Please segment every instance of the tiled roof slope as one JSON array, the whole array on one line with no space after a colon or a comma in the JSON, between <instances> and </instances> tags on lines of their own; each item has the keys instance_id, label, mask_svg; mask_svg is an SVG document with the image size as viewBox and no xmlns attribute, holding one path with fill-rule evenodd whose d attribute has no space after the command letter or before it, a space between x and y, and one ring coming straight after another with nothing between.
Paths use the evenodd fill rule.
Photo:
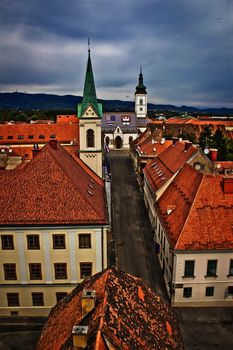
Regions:
<instances>
[{"instance_id":1,"label":"tiled roof slope","mask_svg":"<svg viewBox=\"0 0 233 350\"><path fill-rule=\"evenodd\" d=\"M216 175L205 175L201 174L189 165L185 164L184 166L162 195L156 204L156 208L166 229L171 246L176 250L197 250L220 249L233 249L233 244L232 228L233 226L233 193L224 193L223 188L224 176Z\"/></svg>"},{"instance_id":2,"label":"tiled roof slope","mask_svg":"<svg viewBox=\"0 0 233 350\"><path fill-rule=\"evenodd\" d=\"M142 280L131 275L120 271L114 268L110 268L86 280L80 284L54 307L50 313L48 320L44 328L37 346L36 350L56 350L60 349L73 350L72 339L71 333L74 325L84 325L88 326L88 349L103 350L111 349L122 350L154 350L168 350L173 349L184 350L177 321L175 316L168 305L165 305L160 298L151 291L148 287L143 284ZM81 312L81 297L83 290L95 290L96 294L96 300L94 309L82 319Z\"/></svg>"},{"instance_id":3,"label":"tiled roof slope","mask_svg":"<svg viewBox=\"0 0 233 350\"><path fill-rule=\"evenodd\" d=\"M156 191L174 174L198 151L197 147L190 145L187 150L186 147L187 143L179 141L170 146L164 151L154 160L149 161L145 167L144 172L153 190Z\"/></svg>"},{"instance_id":4,"label":"tiled roof slope","mask_svg":"<svg viewBox=\"0 0 233 350\"><path fill-rule=\"evenodd\" d=\"M79 159L75 159L69 154L55 141L55 146L48 144L22 169L9 170L0 172L0 225L40 225L47 224L52 225L59 224L103 224L107 222L104 186L102 180Z\"/></svg>"}]
</instances>

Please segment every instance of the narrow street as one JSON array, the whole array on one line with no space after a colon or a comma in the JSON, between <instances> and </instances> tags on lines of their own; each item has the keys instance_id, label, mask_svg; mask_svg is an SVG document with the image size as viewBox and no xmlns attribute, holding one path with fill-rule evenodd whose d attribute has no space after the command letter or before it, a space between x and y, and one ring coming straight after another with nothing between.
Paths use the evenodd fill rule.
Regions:
<instances>
[{"instance_id":1,"label":"narrow street","mask_svg":"<svg viewBox=\"0 0 233 350\"><path fill-rule=\"evenodd\" d=\"M159 295L166 301L168 300L158 259L154 251L152 236L151 226L144 203L142 194L138 185L131 160L128 153L123 151L112 151L109 156L112 178L112 184L111 188L112 194L112 223L113 237L115 242L116 258L116 265L119 269L139 277Z\"/></svg>"}]
</instances>

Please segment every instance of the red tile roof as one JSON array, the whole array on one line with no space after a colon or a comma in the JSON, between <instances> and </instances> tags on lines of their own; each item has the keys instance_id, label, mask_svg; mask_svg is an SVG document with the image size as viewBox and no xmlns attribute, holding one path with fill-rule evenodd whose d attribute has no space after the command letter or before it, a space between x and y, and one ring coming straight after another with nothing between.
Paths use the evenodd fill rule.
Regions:
<instances>
[{"instance_id":1,"label":"red tile roof","mask_svg":"<svg viewBox=\"0 0 233 350\"><path fill-rule=\"evenodd\" d=\"M39 143L44 143L48 142L51 138L56 138L59 142L63 143L73 141L76 143L79 141L79 129L78 118L76 118L76 121L70 121L64 125L64 122L53 124L30 124L26 123L16 124L0 124L0 145L7 144L17 144L21 145ZM10 136L14 137L11 139L7 138Z\"/></svg>"},{"instance_id":2,"label":"red tile roof","mask_svg":"<svg viewBox=\"0 0 233 350\"><path fill-rule=\"evenodd\" d=\"M193 156L199 151L197 147L182 141L177 141L176 143L170 146L164 151L154 160L149 161L144 169L144 173L151 186L154 191L156 191L169 179Z\"/></svg>"},{"instance_id":3,"label":"red tile roof","mask_svg":"<svg viewBox=\"0 0 233 350\"><path fill-rule=\"evenodd\" d=\"M46 224L53 225L57 224L61 225L78 224L103 224L107 223L107 214L105 200L105 194L103 181L77 157L75 159L69 154L58 143L56 147L47 144L34 158L21 169L8 170L0 172L0 225L41 225Z\"/></svg>"},{"instance_id":4,"label":"red tile roof","mask_svg":"<svg viewBox=\"0 0 233 350\"><path fill-rule=\"evenodd\" d=\"M176 250L190 250L233 249L233 237L232 233L233 221L233 180L229 187L232 193L224 193L223 186L224 177L219 175L204 175L199 173L190 166L186 164L178 174L157 202L156 207L167 233L171 246ZM170 213L166 211L170 205L176 206Z\"/></svg>"},{"instance_id":5,"label":"red tile roof","mask_svg":"<svg viewBox=\"0 0 233 350\"><path fill-rule=\"evenodd\" d=\"M147 350L170 349L184 350L176 317L169 306L164 304L160 298L151 291L148 287L143 284L142 280L124 272L111 268L104 271L86 280L80 284L54 307L51 312L42 333L36 349L39 350L53 350L60 349L73 350L72 339L71 335L73 326L78 325L88 326L88 341L87 348L99 350L113 349L136 350L143 349ZM96 299L94 309L82 319L81 307L81 297L84 290L95 290L96 294Z\"/></svg>"}]
</instances>

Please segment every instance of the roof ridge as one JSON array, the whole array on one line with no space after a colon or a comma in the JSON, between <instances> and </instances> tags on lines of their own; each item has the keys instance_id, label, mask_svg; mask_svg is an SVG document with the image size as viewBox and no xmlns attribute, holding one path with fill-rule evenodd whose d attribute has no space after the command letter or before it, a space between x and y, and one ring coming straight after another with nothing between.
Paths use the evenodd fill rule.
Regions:
<instances>
[{"instance_id":1,"label":"roof ridge","mask_svg":"<svg viewBox=\"0 0 233 350\"><path fill-rule=\"evenodd\" d=\"M187 214L183 227L181 231L178 239L175 245L174 250L176 250L178 245L179 245L179 243L183 234L184 229L186 225L187 221L189 217L189 213L190 213L194 205L198 194L201 188L202 183L204 179L205 175L200 173L200 174L202 177L197 190L192 203Z\"/></svg>"}]
</instances>

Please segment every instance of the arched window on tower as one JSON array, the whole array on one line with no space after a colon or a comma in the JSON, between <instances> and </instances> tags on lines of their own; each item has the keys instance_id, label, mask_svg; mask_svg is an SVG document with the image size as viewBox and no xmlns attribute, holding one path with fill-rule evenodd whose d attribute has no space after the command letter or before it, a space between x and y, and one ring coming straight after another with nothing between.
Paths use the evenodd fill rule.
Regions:
<instances>
[{"instance_id":1,"label":"arched window on tower","mask_svg":"<svg viewBox=\"0 0 233 350\"><path fill-rule=\"evenodd\" d=\"M92 129L88 129L86 133L86 141L87 147L95 147L94 136L94 131Z\"/></svg>"}]
</instances>

